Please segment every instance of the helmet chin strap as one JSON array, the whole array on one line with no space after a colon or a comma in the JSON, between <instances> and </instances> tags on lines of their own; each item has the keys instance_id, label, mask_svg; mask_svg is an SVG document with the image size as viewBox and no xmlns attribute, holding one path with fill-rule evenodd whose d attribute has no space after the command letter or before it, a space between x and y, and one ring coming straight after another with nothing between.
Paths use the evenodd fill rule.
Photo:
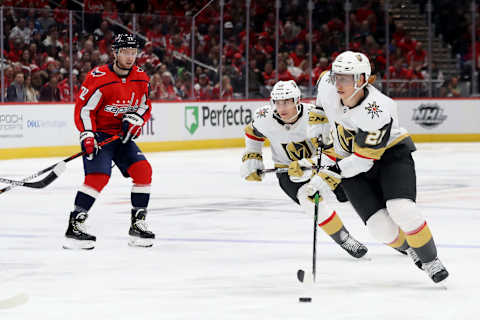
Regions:
<instances>
[{"instance_id":1,"label":"helmet chin strap","mask_svg":"<svg viewBox=\"0 0 480 320\"><path fill-rule=\"evenodd\" d=\"M351 96L346 99L346 102L350 101L358 92L368 85L368 81L365 81L365 82L362 86L358 87L357 86L358 79L354 79L355 86L355 90L352 94ZM358 75L354 75L354 78L358 77L356 76Z\"/></svg>"}]
</instances>

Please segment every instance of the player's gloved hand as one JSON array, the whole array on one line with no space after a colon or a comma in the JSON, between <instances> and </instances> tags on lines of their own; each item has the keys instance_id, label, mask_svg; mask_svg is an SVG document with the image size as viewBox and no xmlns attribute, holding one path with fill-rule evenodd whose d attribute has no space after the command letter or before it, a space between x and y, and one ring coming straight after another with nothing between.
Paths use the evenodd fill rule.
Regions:
<instances>
[{"instance_id":1,"label":"player's gloved hand","mask_svg":"<svg viewBox=\"0 0 480 320\"><path fill-rule=\"evenodd\" d=\"M312 195L318 191L324 197L332 193L339 185L341 181L341 176L337 173L328 169L329 168L323 168L325 169L320 169L314 177L312 177L309 183L309 194Z\"/></svg>"},{"instance_id":2,"label":"player's gloved hand","mask_svg":"<svg viewBox=\"0 0 480 320\"><path fill-rule=\"evenodd\" d=\"M122 119L122 143L124 144L130 141L130 140L138 138L140 136L144 122L144 120L141 116L136 113L125 113Z\"/></svg>"},{"instance_id":3,"label":"player's gloved hand","mask_svg":"<svg viewBox=\"0 0 480 320\"><path fill-rule=\"evenodd\" d=\"M261 181L264 175L259 171L264 169L263 159L261 154L257 153L246 153L242 158L242 164L240 169L240 173L242 178L248 181Z\"/></svg>"},{"instance_id":4,"label":"player's gloved hand","mask_svg":"<svg viewBox=\"0 0 480 320\"><path fill-rule=\"evenodd\" d=\"M315 165L316 161L317 160L313 159L304 158L302 159L290 162L288 169L288 174L291 181L296 183L300 183L308 180L312 177L313 173L312 167Z\"/></svg>"},{"instance_id":5,"label":"player's gloved hand","mask_svg":"<svg viewBox=\"0 0 480 320\"><path fill-rule=\"evenodd\" d=\"M93 132L89 130L80 133L80 142L82 150L82 151L86 152L87 156L86 155L87 160L93 160L93 159L98 153L99 148Z\"/></svg>"}]
</instances>

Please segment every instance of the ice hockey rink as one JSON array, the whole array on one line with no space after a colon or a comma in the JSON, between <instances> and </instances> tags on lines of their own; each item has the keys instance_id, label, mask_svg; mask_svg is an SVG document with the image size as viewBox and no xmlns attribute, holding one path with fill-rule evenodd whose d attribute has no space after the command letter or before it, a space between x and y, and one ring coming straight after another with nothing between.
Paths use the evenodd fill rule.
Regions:
<instances>
[{"instance_id":1,"label":"ice hockey rink","mask_svg":"<svg viewBox=\"0 0 480 320\"><path fill-rule=\"evenodd\" d=\"M447 283L437 286L407 258L374 241L349 204L336 204L337 211L352 234L369 247L368 258L357 260L348 256L319 229L318 235L317 282L312 285L300 284L296 278L297 269L311 270L313 217L306 215L280 191L274 175L267 176L262 183L243 182L238 175L243 149L232 149L152 153L147 155L155 169L148 221L157 238L153 248L132 248L127 245L130 214L130 181L123 178L117 169L92 210L88 221L91 233L97 236L96 248L91 251L71 251L62 249L63 236L76 191L84 178L80 159L68 163L68 170L49 187L37 190L18 187L0 196L0 301L22 293L29 298L27 302L14 308L0 310L0 319L103 319L342 319L478 319L480 315L480 237L480 143L436 143L417 145L419 150L414 153L418 178L418 203L426 217L438 246L439 256L451 273ZM0 177L20 179L56 162L62 158L0 160ZM299 303L298 297L312 297L312 303ZM264 149L264 159L269 159L269 149Z\"/></svg>"}]
</instances>

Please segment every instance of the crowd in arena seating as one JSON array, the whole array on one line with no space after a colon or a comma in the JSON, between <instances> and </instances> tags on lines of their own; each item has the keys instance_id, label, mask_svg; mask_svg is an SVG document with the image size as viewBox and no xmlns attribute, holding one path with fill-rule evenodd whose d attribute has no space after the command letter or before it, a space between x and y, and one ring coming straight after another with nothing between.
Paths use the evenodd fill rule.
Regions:
<instances>
[{"instance_id":1,"label":"crowd in arena seating","mask_svg":"<svg viewBox=\"0 0 480 320\"><path fill-rule=\"evenodd\" d=\"M88 72L96 66L112 62L111 45L114 34L128 30L135 30L142 45L136 62L151 76L150 98L154 100L213 99L233 99L243 97L246 90L245 81L248 72L249 98L267 97L275 79L284 80L294 79L306 92L345 46L344 1L332 0L326 5L320 0L314 1L312 33L312 69L309 73L309 24L306 0L283 1L280 10L278 67L275 71L275 1L251 1L248 69L246 65L246 10L244 1L225 1L223 30L222 73L221 86L219 76L219 9L216 1L196 17L195 44L195 69L192 89L191 56L191 17L208 2L204 0L195 2L184 0L173 1L85 0L83 4L84 11L72 11L73 40L71 59L69 44L69 15L67 9L83 9L66 0L54 5L52 1L36 0L3 1L3 5L24 8L4 8L4 86L5 100L22 102L53 101L69 102L71 98L69 66L72 58L73 97L77 92ZM350 48L368 54L377 79L408 80L403 82L391 82L387 88L392 96L426 95L427 62L424 44L413 39L404 29L401 23L390 20L390 67L386 70L384 6L381 0L355 1L350 16ZM442 71L432 64L432 76L439 95L453 95L456 79L445 81ZM480 54L480 41L477 47L477 62ZM468 60L468 50L463 54ZM477 33L480 40L480 27Z\"/></svg>"}]
</instances>

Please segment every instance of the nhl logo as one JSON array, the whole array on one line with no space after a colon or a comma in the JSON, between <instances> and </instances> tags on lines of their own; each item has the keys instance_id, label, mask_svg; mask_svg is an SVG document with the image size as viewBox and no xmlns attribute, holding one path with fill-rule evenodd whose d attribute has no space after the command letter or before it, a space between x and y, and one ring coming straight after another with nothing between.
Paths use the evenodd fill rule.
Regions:
<instances>
[{"instance_id":1,"label":"nhl logo","mask_svg":"<svg viewBox=\"0 0 480 320\"><path fill-rule=\"evenodd\" d=\"M444 115L443 112L444 110L436 103L431 104L422 104L417 108L413 110L413 115L412 120L416 123L425 128L430 129L434 128L442 123L447 119L447 115Z\"/></svg>"}]
</instances>

